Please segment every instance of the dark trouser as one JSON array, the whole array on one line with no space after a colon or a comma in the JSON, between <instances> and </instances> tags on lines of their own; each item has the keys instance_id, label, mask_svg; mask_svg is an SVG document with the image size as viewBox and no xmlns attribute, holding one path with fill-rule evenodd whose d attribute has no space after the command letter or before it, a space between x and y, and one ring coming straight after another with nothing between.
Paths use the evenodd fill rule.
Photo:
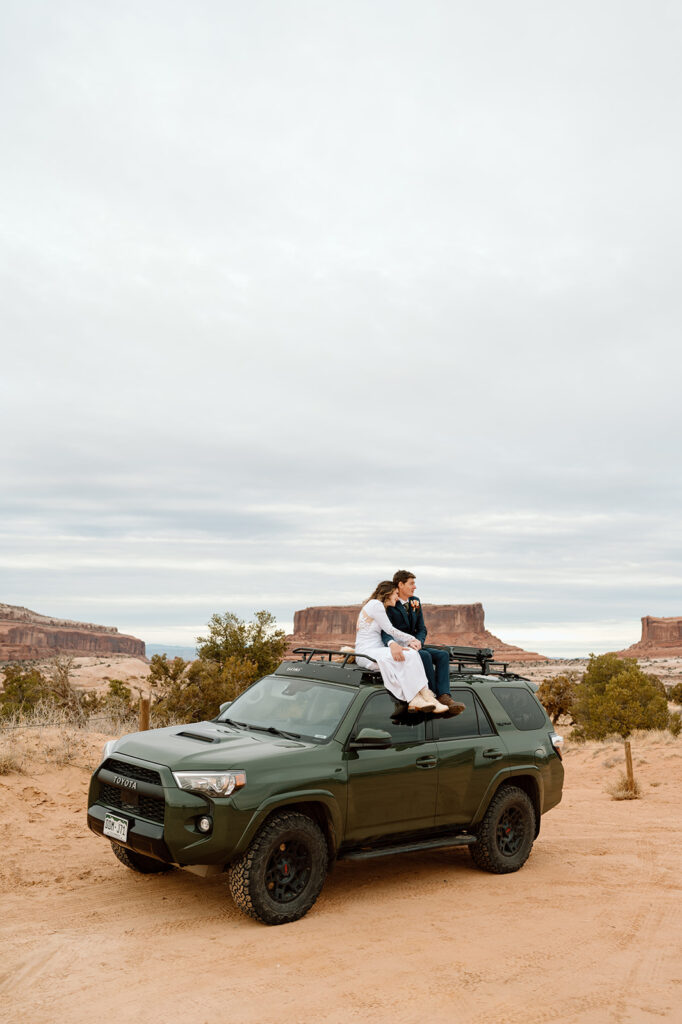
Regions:
<instances>
[{"instance_id":1,"label":"dark trouser","mask_svg":"<svg viewBox=\"0 0 682 1024\"><path fill-rule=\"evenodd\" d=\"M418 651L421 658L427 678L429 687L438 696L450 692L449 667L449 655L447 651L425 647Z\"/></svg>"}]
</instances>

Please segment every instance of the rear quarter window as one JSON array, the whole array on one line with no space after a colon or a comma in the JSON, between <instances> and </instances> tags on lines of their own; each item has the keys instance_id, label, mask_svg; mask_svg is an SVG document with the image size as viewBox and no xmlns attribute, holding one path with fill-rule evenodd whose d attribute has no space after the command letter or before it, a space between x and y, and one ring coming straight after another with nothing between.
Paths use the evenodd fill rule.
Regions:
<instances>
[{"instance_id":1,"label":"rear quarter window","mask_svg":"<svg viewBox=\"0 0 682 1024\"><path fill-rule=\"evenodd\" d=\"M547 725L545 713L536 699L527 690L520 688L500 686L493 686L492 692L509 716L513 724L521 731L528 731L542 728Z\"/></svg>"}]
</instances>

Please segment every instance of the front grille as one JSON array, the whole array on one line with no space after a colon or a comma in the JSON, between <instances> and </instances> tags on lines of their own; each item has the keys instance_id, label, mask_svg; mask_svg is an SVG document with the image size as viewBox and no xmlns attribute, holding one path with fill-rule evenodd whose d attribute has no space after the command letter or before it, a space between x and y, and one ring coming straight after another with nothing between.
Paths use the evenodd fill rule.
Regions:
<instances>
[{"instance_id":1,"label":"front grille","mask_svg":"<svg viewBox=\"0 0 682 1024\"><path fill-rule=\"evenodd\" d=\"M120 809L137 816L162 824L164 823L165 803L162 798L152 797L141 794L132 794L128 791L119 789L109 785L102 785L99 796L99 801L109 806Z\"/></svg>"},{"instance_id":2,"label":"front grille","mask_svg":"<svg viewBox=\"0 0 682 1024\"><path fill-rule=\"evenodd\" d=\"M113 758L109 758L102 767L107 770L128 778L156 785L161 785L161 778L158 772L139 765L127 763Z\"/></svg>"}]
</instances>

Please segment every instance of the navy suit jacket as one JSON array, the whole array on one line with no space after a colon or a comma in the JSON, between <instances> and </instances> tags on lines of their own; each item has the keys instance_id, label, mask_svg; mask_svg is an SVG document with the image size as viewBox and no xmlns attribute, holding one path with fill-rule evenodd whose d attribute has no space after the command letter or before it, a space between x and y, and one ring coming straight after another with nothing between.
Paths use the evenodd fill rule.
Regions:
<instances>
[{"instance_id":1,"label":"navy suit jacket","mask_svg":"<svg viewBox=\"0 0 682 1024\"><path fill-rule=\"evenodd\" d=\"M395 606L386 608L387 615L391 623L397 628L419 639L423 647L427 635L427 631L419 598L413 597L407 601L407 609L401 602ZM382 639L386 647L394 639L382 630Z\"/></svg>"}]
</instances>

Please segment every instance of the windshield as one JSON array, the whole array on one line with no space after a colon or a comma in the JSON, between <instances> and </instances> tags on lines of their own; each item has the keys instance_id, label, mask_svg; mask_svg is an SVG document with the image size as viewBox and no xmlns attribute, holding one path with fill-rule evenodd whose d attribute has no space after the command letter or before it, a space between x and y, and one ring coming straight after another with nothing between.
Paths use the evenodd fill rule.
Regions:
<instances>
[{"instance_id":1,"label":"windshield","mask_svg":"<svg viewBox=\"0 0 682 1024\"><path fill-rule=\"evenodd\" d=\"M234 701L219 717L220 721L264 731L281 732L308 740L324 741L331 737L358 690L354 688L306 679L295 679L285 676L267 676L254 684Z\"/></svg>"}]
</instances>

